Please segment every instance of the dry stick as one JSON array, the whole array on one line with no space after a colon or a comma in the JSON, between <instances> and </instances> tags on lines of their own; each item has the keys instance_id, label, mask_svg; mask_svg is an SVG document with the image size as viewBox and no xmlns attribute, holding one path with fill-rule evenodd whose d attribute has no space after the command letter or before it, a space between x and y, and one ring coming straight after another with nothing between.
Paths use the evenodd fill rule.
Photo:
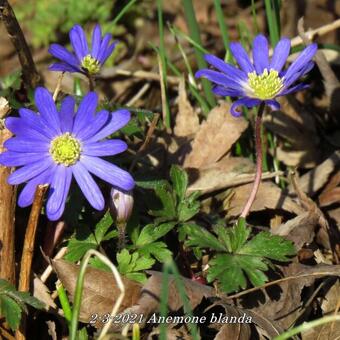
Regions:
<instances>
[{"instance_id":1,"label":"dry stick","mask_svg":"<svg viewBox=\"0 0 340 340\"><path fill-rule=\"evenodd\" d=\"M39 218L41 211L44 196L48 187L47 183L43 185L38 185L35 194L26 230L23 249L20 268L20 272L18 290L21 291L29 291L31 269L34 249L35 239ZM19 340L26 339L25 335L26 321L23 313L20 329L16 331L16 339Z\"/></svg>"},{"instance_id":2,"label":"dry stick","mask_svg":"<svg viewBox=\"0 0 340 340\"><path fill-rule=\"evenodd\" d=\"M55 90L53 94L53 99L55 102L57 98L61 88L63 77L64 76L64 72L63 72L59 75L57 83Z\"/></svg>"},{"instance_id":3,"label":"dry stick","mask_svg":"<svg viewBox=\"0 0 340 340\"><path fill-rule=\"evenodd\" d=\"M261 137L262 117L265 105L265 103L261 102L256 118L255 125L255 133L256 155L256 170L254 182L252 190L247 202L244 207L241 213L240 217L245 218L248 214L254 201L261 181L262 173L262 139Z\"/></svg>"},{"instance_id":4,"label":"dry stick","mask_svg":"<svg viewBox=\"0 0 340 340\"><path fill-rule=\"evenodd\" d=\"M8 167L0 166L0 221L1 225L0 232L0 278L4 279L15 285L15 215L16 193L16 187L8 184L7 180L9 175L12 173L13 169ZM12 136L9 130L0 127L0 153L4 151L3 147L3 143Z\"/></svg>"},{"instance_id":5,"label":"dry stick","mask_svg":"<svg viewBox=\"0 0 340 340\"><path fill-rule=\"evenodd\" d=\"M0 0L0 16L3 21L9 36L15 48L19 58L20 63L22 67L23 80L29 87L34 88L40 83L40 76L36 69L31 53L19 24L13 11L10 5L7 0Z\"/></svg>"},{"instance_id":6,"label":"dry stick","mask_svg":"<svg viewBox=\"0 0 340 340\"><path fill-rule=\"evenodd\" d=\"M146 137L143 143L140 148L139 148L131 165L129 169L129 173L130 172L134 169L135 165L138 160L140 156L147 147L150 141L154 131L157 125L158 119L159 121L160 114L156 113L154 117L148 130L147 133Z\"/></svg>"}]
</instances>

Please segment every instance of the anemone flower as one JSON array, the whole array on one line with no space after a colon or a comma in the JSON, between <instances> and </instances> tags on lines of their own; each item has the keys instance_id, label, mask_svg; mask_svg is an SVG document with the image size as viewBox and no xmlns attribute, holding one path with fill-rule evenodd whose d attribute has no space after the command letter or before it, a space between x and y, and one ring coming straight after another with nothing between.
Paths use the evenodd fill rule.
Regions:
<instances>
[{"instance_id":1,"label":"anemone flower","mask_svg":"<svg viewBox=\"0 0 340 340\"><path fill-rule=\"evenodd\" d=\"M241 113L236 109L240 106L245 106L249 108L257 106L262 102L274 109L279 109L280 105L275 98L306 88L306 84L300 83L296 85L294 83L312 69L314 65L312 59L317 50L317 44L313 43L305 48L291 65L285 71L283 69L289 55L291 46L289 38L282 38L275 47L271 61L269 58L269 53L268 40L261 34L256 36L253 42L253 63L240 43L234 41L230 45L230 49L240 68L227 63L213 55L205 55L205 60L217 70L205 69L200 70L196 73L196 77L204 77L211 81L215 86L212 90L215 94L223 96L240 97L231 107L231 114L238 117Z\"/></svg>"},{"instance_id":2,"label":"anemone flower","mask_svg":"<svg viewBox=\"0 0 340 340\"><path fill-rule=\"evenodd\" d=\"M134 181L130 174L113 164L100 158L102 156L112 156L127 150L127 145L124 141L117 139L104 139L128 123L130 116L129 111L123 109L110 113L104 109L96 113L98 98L95 92L89 92L81 101L75 114L75 99L71 96L66 97L61 104L60 111L58 111L51 95L45 88L40 87L35 90L35 102L39 113L23 108L19 110L20 117L10 117L5 120L5 125L15 136L7 140L3 146L8 150L0 154L0 164L7 166L21 167L11 174L8 179L9 184L15 185L27 183L20 194L18 201L19 206L24 207L31 205L33 201L36 188L39 184L49 184L50 188L46 208L47 215L50 220L56 220L60 218L63 212L73 176L87 200L96 209L101 211L104 207L104 198L99 188L90 173L123 190L131 190L134 185Z\"/></svg>"},{"instance_id":3,"label":"anemone flower","mask_svg":"<svg viewBox=\"0 0 340 340\"><path fill-rule=\"evenodd\" d=\"M97 24L93 31L92 37L91 50L89 48L84 31L80 25L76 25L70 30L69 37L75 54L71 53L64 47L58 44L52 44L49 49L49 53L61 61L53 64L49 67L49 70L67 72L79 72L89 76L97 74L107 59L112 53L116 45L116 42L110 43L112 35L108 33L102 38L101 27Z\"/></svg>"},{"instance_id":4,"label":"anemone flower","mask_svg":"<svg viewBox=\"0 0 340 340\"><path fill-rule=\"evenodd\" d=\"M242 111L236 110L241 106L245 106L249 108L259 106L255 124L256 160L256 172L252 190L246 203L240 215L241 218L245 218L249 212L254 201L260 184L262 173L262 152L261 129L261 120L265 105L267 105L273 109L279 109L281 105L277 102L276 98L307 88L306 84L302 83L294 84L297 80L306 74L313 68L314 64L312 60L317 50L317 45L313 43L309 45L303 50L292 64L285 71L284 67L290 52L291 44L289 39L283 38L279 41L275 48L271 60L269 57L269 51L268 40L261 34L256 36L253 42L253 63L240 43L234 42L230 44L230 49L234 57L240 68L227 63L213 55L205 55L205 60L217 70L209 69L204 69L200 70L196 73L196 77L203 77L208 79L215 85L212 90L216 95L235 97L240 97L232 105L230 111L233 116L240 116Z\"/></svg>"}]
</instances>

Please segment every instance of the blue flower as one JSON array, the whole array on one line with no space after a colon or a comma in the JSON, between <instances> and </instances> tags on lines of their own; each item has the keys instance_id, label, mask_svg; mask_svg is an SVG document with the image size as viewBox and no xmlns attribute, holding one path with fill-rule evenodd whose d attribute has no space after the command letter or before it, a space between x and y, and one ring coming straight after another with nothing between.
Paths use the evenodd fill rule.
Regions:
<instances>
[{"instance_id":1,"label":"blue flower","mask_svg":"<svg viewBox=\"0 0 340 340\"><path fill-rule=\"evenodd\" d=\"M129 111L123 109L110 113L106 110L96 111L98 100L96 93L90 92L84 97L75 114L75 101L72 96L68 96L63 100L59 112L51 95L45 88L40 87L35 90L35 102L39 113L23 108L19 110L20 117L10 117L5 120L5 125L15 136L5 142L4 147L8 150L0 154L0 164L7 166L22 167L10 175L8 179L9 184L15 185L27 182L20 195L18 201L19 206L24 207L32 204L37 185L46 183L51 184L46 208L48 219L57 220L63 213L71 182L73 176L90 204L97 210L102 210L104 206L104 198L99 188L90 173L123 190L131 190L134 186L134 181L129 173L110 163L100 158L102 156L112 156L127 150L127 143L118 139L104 139L128 123L130 116Z\"/></svg>"},{"instance_id":2,"label":"blue flower","mask_svg":"<svg viewBox=\"0 0 340 340\"><path fill-rule=\"evenodd\" d=\"M250 60L245 50L240 43L231 43L230 46L231 51L240 68L234 66L226 63L213 55L205 55L205 60L217 70L205 69L200 70L196 73L195 77L205 77L216 85L212 90L215 94L223 96L242 97L233 103L231 110L232 115L238 116L242 113L236 110L238 107L243 105L249 108L259 105L263 101L268 105L274 109L279 109L280 105L275 98L309 87L305 84L301 83L294 85L296 81L310 71L314 65L312 59L317 50L317 44L311 44L305 48L287 70L282 70L290 53L290 39L286 38L282 38L275 47L271 60L269 60L269 50L267 38L261 34L256 36L253 42L253 64Z\"/></svg>"},{"instance_id":3,"label":"blue flower","mask_svg":"<svg viewBox=\"0 0 340 340\"><path fill-rule=\"evenodd\" d=\"M52 44L49 49L49 53L53 55L56 58L62 61L55 63L49 67L49 70L67 72L79 72L88 75L93 75L98 73L101 67L112 53L117 43L117 42L110 43L112 36L113 35L106 33L102 39L101 27L97 24L93 30L91 50L89 49L84 31L80 25L75 25L70 31L69 35L72 46L74 50L75 54L71 53L64 47L58 44Z\"/></svg>"}]
</instances>

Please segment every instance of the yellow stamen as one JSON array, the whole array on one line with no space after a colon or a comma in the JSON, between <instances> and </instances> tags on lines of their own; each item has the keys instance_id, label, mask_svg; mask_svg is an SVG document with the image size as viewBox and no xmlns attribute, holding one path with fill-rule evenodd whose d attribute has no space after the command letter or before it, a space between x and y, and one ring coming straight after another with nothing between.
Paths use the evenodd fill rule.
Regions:
<instances>
[{"instance_id":1,"label":"yellow stamen","mask_svg":"<svg viewBox=\"0 0 340 340\"><path fill-rule=\"evenodd\" d=\"M81 153L81 146L80 142L69 133L64 134L59 136L53 139L51 142L49 151L54 161L58 164L62 164L68 166L75 164L79 160Z\"/></svg>"}]
</instances>

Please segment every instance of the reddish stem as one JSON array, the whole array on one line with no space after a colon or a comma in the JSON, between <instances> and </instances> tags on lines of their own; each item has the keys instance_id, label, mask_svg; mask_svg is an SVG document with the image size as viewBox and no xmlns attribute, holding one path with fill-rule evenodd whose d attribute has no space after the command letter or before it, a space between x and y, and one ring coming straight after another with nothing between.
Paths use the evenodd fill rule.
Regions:
<instances>
[{"instance_id":1,"label":"reddish stem","mask_svg":"<svg viewBox=\"0 0 340 340\"><path fill-rule=\"evenodd\" d=\"M255 199L261 181L262 173L262 146L261 129L262 117L265 105L263 101L260 105L257 115L255 125L255 133L256 155L256 172L253 187L249 197L241 213L240 217L245 218L248 214Z\"/></svg>"}]
</instances>

